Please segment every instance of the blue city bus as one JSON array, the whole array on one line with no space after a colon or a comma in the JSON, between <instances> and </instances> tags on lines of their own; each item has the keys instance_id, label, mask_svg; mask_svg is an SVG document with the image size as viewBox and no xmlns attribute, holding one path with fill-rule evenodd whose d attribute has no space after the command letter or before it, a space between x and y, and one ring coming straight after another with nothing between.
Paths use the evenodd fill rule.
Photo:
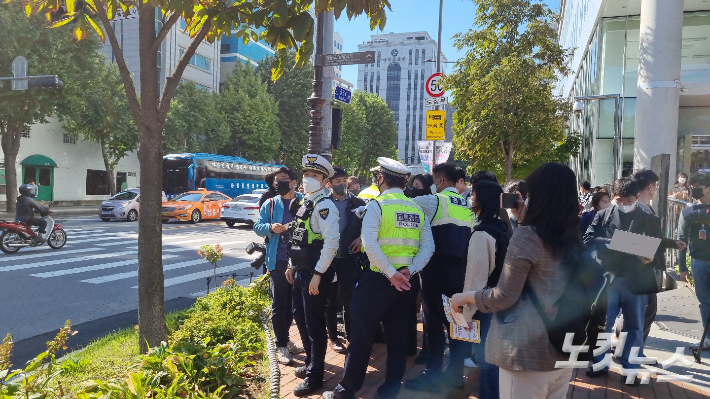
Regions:
<instances>
[{"instance_id":1,"label":"blue city bus","mask_svg":"<svg viewBox=\"0 0 710 399\"><path fill-rule=\"evenodd\" d=\"M220 192L232 198L242 194L249 193L256 189L267 189L264 179L266 175L278 169L282 165L274 165L250 162L243 158L202 153L166 154L163 160L163 188L168 200L184 192L203 188L207 190Z\"/></svg>"}]
</instances>

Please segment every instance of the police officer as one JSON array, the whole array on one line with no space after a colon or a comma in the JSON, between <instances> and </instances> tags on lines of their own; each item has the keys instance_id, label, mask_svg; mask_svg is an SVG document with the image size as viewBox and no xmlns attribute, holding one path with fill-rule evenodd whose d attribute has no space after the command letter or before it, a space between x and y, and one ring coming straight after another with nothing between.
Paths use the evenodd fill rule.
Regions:
<instances>
[{"instance_id":1,"label":"police officer","mask_svg":"<svg viewBox=\"0 0 710 399\"><path fill-rule=\"evenodd\" d=\"M324 392L323 398L353 399L364 382L374 338L381 321L385 325L387 341L387 358L385 383L377 389L376 398L395 398L399 392L406 367L409 316L414 310L415 301L409 279L426 265L434 250L434 244L428 220L420 207L404 195L403 191L409 171L402 163L381 156L378 160L380 166L377 181L379 196L368 203L363 221L362 240L371 264L370 269L365 269L359 279L351 301L351 338L343 376L333 392Z\"/></svg>"},{"instance_id":2,"label":"police officer","mask_svg":"<svg viewBox=\"0 0 710 399\"><path fill-rule=\"evenodd\" d=\"M449 343L451 355L449 365L442 379L443 359L446 339L445 334L449 327L443 306L442 295L450 296L462 292L465 278L468 244L472 230L472 215L465 198L458 194L456 187L458 179L457 166L451 162L434 166L432 173L437 193L414 198L431 220L431 227L436 249L428 265L422 272L422 299L426 324L426 337L429 354L425 371L422 375L405 383L405 387L412 390L438 393L448 389L459 389L463 387L463 363L465 358L470 356L472 348L470 343L450 338Z\"/></svg>"},{"instance_id":3,"label":"police officer","mask_svg":"<svg viewBox=\"0 0 710 399\"><path fill-rule=\"evenodd\" d=\"M373 199L380 195L380 191L377 185L376 169L377 171L378 167L377 167L371 169L371 172L373 172L372 185L361 191L358 195L358 197L368 201Z\"/></svg>"},{"instance_id":4,"label":"police officer","mask_svg":"<svg viewBox=\"0 0 710 399\"><path fill-rule=\"evenodd\" d=\"M306 354L305 366L300 367L295 370L296 377L304 379L294 390L295 396L305 396L323 386L324 363L328 340L325 317L328 292L334 277L334 268L329 267L335 256L339 245L339 218L338 211L325 190L329 179L334 173L332 165L322 156L314 154L306 154L302 160L304 198L291 208L296 226L290 230L291 238L288 252L292 264L286 272L287 280L293 284L293 306L294 316Z\"/></svg>"}]
</instances>

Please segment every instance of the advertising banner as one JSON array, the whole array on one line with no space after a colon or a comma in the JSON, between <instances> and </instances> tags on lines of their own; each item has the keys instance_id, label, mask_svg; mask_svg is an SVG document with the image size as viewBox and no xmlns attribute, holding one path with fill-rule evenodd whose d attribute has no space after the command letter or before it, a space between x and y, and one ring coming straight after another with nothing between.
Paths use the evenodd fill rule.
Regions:
<instances>
[{"instance_id":1,"label":"advertising banner","mask_svg":"<svg viewBox=\"0 0 710 399\"><path fill-rule=\"evenodd\" d=\"M434 155L433 152L433 141L418 141L419 155L421 163L424 169L425 173L430 173L433 166Z\"/></svg>"},{"instance_id":2,"label":"advertising banner","mask_svg":"<svg viewBox=\"0 0 710 399\"><path fill-rule=\"evenodd\" d=\"M448 142L436 142L436 165L441 164L447 162L452 148L452 143Z\"/></svg>"}]
</instances>

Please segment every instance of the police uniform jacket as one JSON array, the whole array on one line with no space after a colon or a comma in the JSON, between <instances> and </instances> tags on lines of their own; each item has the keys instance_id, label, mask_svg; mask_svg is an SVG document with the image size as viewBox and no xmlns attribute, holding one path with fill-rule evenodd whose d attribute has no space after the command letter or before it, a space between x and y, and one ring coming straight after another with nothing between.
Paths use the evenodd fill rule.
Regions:
<instances>
[{"instance_id":1,"label":"police uniform jacket","mask_svg":"<svg viewBox=\"0 0 710 399\"><path fill-rule=\"evenodd\" d=\"M320 257L315 267L315 271L319 273L324 273L328 269L338 250L340 237L339 230L339 214L337 208L330 199L328 194L324 188L318 191L307 195L303 199L313 201L320 197L325 197L314 205L314 209L310 217L310 225L312 232L323 235L323 247L321 251Z\"/></svg>"}]
</instances>

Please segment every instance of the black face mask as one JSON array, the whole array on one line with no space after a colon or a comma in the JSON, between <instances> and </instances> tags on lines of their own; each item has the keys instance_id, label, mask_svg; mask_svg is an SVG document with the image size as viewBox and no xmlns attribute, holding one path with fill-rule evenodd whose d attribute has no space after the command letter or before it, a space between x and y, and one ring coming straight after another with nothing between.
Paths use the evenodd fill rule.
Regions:
<instances>
[{"instance_id":1,"label":"black face mask","mask_svg":"<svg viewBox=\"0 0 710 399\"><path fill-rule=\"evenodd\" d=\"M347 191L345 182L344 184L337 185L333 185L332 188L333 192L338 195L345 195Z\"/></svg>"},{"instance_id":2,"label":"black face mask","mask_svg":"<svg viewBox=\"0 0 710 399\"><path fill-rule=\"evenodd\" d=\"M430 191L426 189L422 189L409 186L405 189L404 194L409 198L414 198L416 197L425 195L430 194Z\"/></svg>"},{"instance_id":3,"label":"black face mask","mask_svg":"<svg viewBox=\"0 0 710 399\"><path fill-rule=\"evenodd\" d=\"M277 193L280 195L284 195L290 192L291 190L290 185L290 181L286 180L282 180L284 181L278 181L276 187Z\"/></svg>"},{"instance_id":4,"label":"black face mask","mask_svg":"<svg viewBox=\"0 0 710 399\"><path fill-rule=\"evenodd\" d=\"M703 196L704 198L704 188L693 188L691 192L692 197L697 200L700 200Z\"/></svg>"}]
</instances>

